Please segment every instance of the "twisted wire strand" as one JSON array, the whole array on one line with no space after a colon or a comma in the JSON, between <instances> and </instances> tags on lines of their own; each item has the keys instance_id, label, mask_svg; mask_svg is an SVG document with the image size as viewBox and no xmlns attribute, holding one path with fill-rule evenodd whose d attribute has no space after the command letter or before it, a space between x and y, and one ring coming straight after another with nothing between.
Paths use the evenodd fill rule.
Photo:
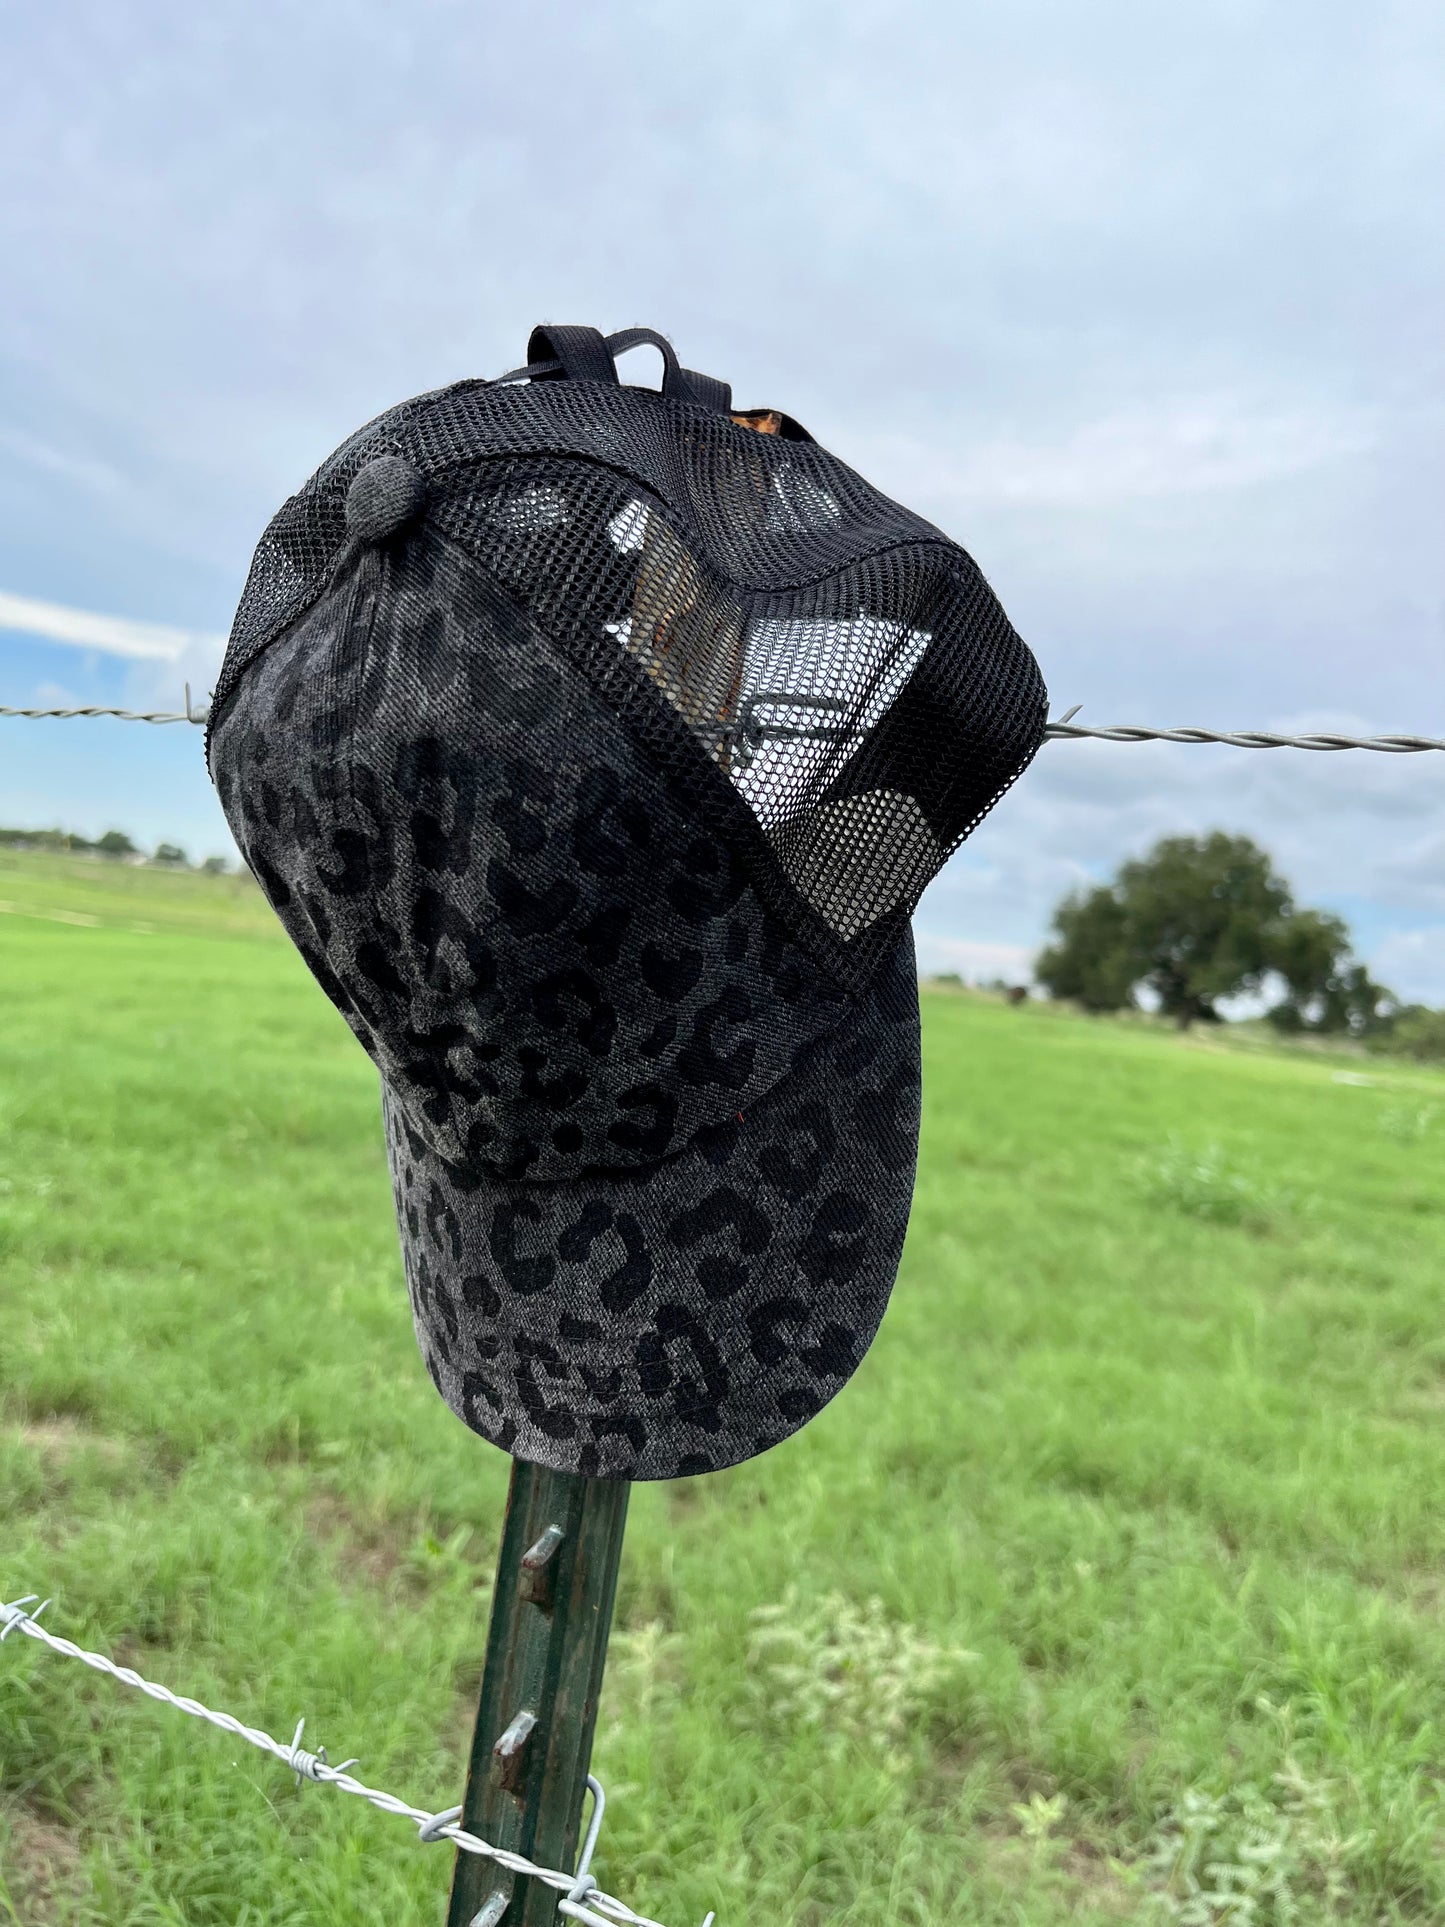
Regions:
<instances>
[{"instance_id":1,"label":"twisted wire strand","mask_svg":"<svg viewBox=\"0 0 1445 1927\"><path fill-rule=\"evenodd\" d=\"M0 717L65 719L77 717L107 717L153 724L193 722L202 725L206 719L204 711L195 711L188 715L184 712L137 712L117 707L89 706L66 708L27 708L0 706Z\"/></svg>"},{"instance_id":2,"label":"twisted wire strand","mask_svg":"<svg viewBox=\"0 0 1445 1927\"><path fill-rule=\"evenodd\" d=\"M1207 744L1260 749L1292 748L1313 751L1338 751L1356 749L1395 754L1410 754L1445 750L1445 738L1400 734L1361 736L1322 732L1291 734L1263 731L1215 731L1195 728L1159 729L1129 725L1089 727L1061 721L1049 725L1044 733L1048 740L1090 739L1121 743L1162 742L1189 744Z\"/></svg>"},{"instance_id":3,"label":"twisted wire strand","mask_svg":"<svg viewBox=\"0 0 1445 1927\"><path fill-rule=\"evenodd\" d=\"M1197 728L1164 729L1133 725L1086 726L1063 720L1047 725L1045 740L1095 740L1129 744L1151 742L1261 749L1288 748L1320 752L1359 750L1393 754L1413 754L1445 751L1445 739L1412 734L1353 735L1333 732L1284 733L1259 730L1220 731ZM138 712L116 707L27 708L0 706L0 718L69 719L79 717L104 717L153 724L191 723L204 726L209 712L204 706L176 712Z\"/></svg>"},{"instance_id":4,"label":"twisted wire strand","mask_svg":"<svg viewBox=\"0 0 1445 1927\"><path fill-rule=\"evenodd\" d=\"M101 1654L84 1649L37 1623L49 1600L29 1611L36 1594L8 1604L0 1602L0 1642L17 1630L60 1656L71 1658L166 1705L205 1722L271 1755L307 1781L332 1787L362 1799L382 1812L412 1821L422 1842L450 1839L459 1850L487 1858L509 1873L542 1881L559 1893L558 1910L589 1927L660 1927L660 1923L633 1911L618 1899L596 1889L589 1876L540 1867L519 1854L483 1841L459 1825L460 1807L431 1812L382 1789L372 1788L341 1767L330 1767L323 1748L311 1752L300 1746L301 1725L289 1745L193 1698L178 1694Z\"/></svg>"}]
</instances>

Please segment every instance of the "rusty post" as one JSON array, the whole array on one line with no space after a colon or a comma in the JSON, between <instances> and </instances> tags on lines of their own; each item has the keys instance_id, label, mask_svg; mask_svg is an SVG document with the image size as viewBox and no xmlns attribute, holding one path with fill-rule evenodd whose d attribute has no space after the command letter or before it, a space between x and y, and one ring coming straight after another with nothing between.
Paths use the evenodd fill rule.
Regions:
<instances>
[{"instance_id":1,"label":"rusty post","mask_svg":"<svg viewBox=\"0 0 1445 1927\"><path fill-rule=\"evenodd\" d=\"M513 1466L462 1818L468 1831L544 1866L565 1870L574 1866L630 1488L629 1482L567 1475L517 1461ZM446 1927L549 1927L556 1918L557 1892L532 1879L516 1878L477 1856L458 1852Z\"/></svg>"}]
</instances>

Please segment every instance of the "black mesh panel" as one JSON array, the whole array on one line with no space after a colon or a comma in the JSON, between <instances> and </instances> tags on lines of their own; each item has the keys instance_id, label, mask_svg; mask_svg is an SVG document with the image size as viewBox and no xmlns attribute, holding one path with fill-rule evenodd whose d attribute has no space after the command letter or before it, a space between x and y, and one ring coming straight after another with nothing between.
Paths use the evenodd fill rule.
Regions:
<instances>
[{"instance_id":1,"label":"black mesh panel","mask_svg":"<svg viewBox=\"0 0 1445 1927\"><path fill-rule=\"evenodd\" d=\"M845 976L870 967L941 865L1027 764L1042 739L1046 696L1036 664L968 554L812 443L768 435L645 390L566 381L517 387L467 383L396 409L353 437L277 516L261 545L239 610L212 711L218 715L242 668L313 600L346 549L344 494L360 466L384 451L406 456L427 479L429 520L482 564L717 812L744 803L758 862L777 871L770 897Z\"/></svg>"}]
</instances>

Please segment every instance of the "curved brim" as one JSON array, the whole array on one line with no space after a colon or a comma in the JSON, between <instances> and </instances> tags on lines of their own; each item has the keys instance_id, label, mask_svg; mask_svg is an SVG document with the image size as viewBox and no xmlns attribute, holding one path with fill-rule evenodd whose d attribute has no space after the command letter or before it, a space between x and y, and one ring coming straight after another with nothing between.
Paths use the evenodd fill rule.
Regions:
<instances>
[{"instance_id":1,"label":"curved brim","mask_svg":"<svg viewBox=\"0 0 1445 1927\"><path fill-rule=\"evenodd\" d=\"M883 1317L899 1262L912 1197L919 1113L919 1033L912 939L905 937L842 1026L799 1051L790 1074L745 1113L701 1132L684 1151L644 1171L559 1183L470 1181L445 1165L405 1121L383 1086L388 1149L413 1317L427 1369L448 1405L476 1432L521 1459L571 1473L642 1480L680 1477L737 1464L798 1430L838 1392L858 1366Z\"/></svg>"}]
</instances>

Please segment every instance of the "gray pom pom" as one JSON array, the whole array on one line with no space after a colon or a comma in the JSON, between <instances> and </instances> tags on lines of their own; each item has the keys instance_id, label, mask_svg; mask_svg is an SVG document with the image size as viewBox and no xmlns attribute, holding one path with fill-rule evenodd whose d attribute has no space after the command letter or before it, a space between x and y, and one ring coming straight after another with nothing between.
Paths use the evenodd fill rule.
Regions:
<instances>
[{"instance_id":1,"label":"gray pom pom","mask_svg":"<svg viewBox=\"0 0 1445 1927\"><path fill-rule=\"evenodd\" d=\"M399 532L419 516L427 503L424 477L414 465L401 456L385 453L366 464L356 475L347 493L345 510L348 533L366 543L378 543Z\"/></svg>"}]
</instances>

